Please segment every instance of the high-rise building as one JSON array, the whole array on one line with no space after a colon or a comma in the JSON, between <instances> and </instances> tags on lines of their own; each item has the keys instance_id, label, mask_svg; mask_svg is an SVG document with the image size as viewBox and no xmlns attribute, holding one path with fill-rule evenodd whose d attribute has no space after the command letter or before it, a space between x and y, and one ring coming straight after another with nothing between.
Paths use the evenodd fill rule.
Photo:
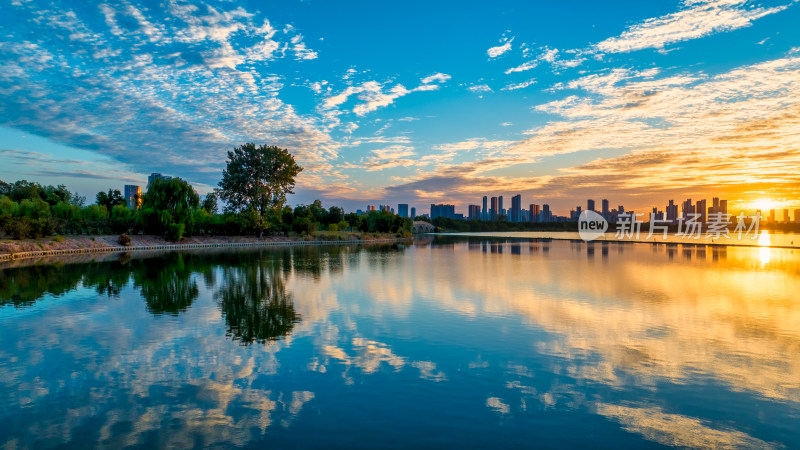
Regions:
<instances>
[{"instance_id":1,"label":"high-rise building","mask_svg":"<svg viewBox=\"0 0 800 450\"><path fill-rule=\"evenodd\" d=\"M719 211L720 212L723 214L727 214L728 213L727 200L720 200Z\"/></svg>"},{"instance_id":2,"label":"high-rise building","mask_svg":"<svg viewBox=\"0 0 800 450\"><path fill-rule=\"evenodd\" d=\"M695 208L693 204L691 199L688 199L682 203L682 217L685 219L689 219L689 215L695 213Z\"/></svg>"},{"instance_id":3,"label":"high-rise building","mask_svg":"<svg viewBox=\"0 0 800 450\"><path fill-rule=\"evenodd\" d=\"M173 178L170 176L166 176L160 173L151 173L148 177L148 190L150 185L156 179L170 180Z\"/></svg>"},{"instance_id":4,"label":"high-rise building","mask_svg":"<svg viewBox=\"0 0 800 450\"><path fill-rule=\"evenodd\" d=\"M678 205L674 204L674 200L669 200L669 203L666 208L666 220L674 223L678 218Z\"/></svg>"},{"instance_id":5,"label":"high-rise building","mask_svg":"<svg viewBox=\"0 0 800 450\"><path fill-rule=\"evenodd\" d=\"M487 209L487 196L483 196L482 201L482 219L480 220L489 220L489 213Z\"/></svg>"},{"instance_id":6,"label":"high-rise building","mask_svg":"<svg viewBox=\"0 0 800 450\"><path fill-rule=\"evenodd\" d=\"M713 207L709 208L709 213L717 213L721 212L720 203L720 199L717 197L713 197L712 200L712 206Z\"/></svg>"},{"instance_id":7,"label":"high-rise building","mask_svg":"<svg viewBox=\"0 0 800 450\"><path fill-rule=\"evenodd\" d=\"M589 199L588 201L587 199L587 207L586 209L590 211L595 211L595 202L593 199Z\"/></svg>"},{"instance_id":8,"label":"high-rise building","mask_svg":"<svg viewBox=\"0 0 800 450\"><path fill-rule=\"evenodd\" d=\"M794 222L796 223L800 223L800 209L795 209L794 212Z\"/></svg>"},{"instance_id":9,"label":"high-rise building","mask_svg":"<svg viewBox=\"0 0 800 450\"><path fill-rule=\"evenodd\" d=\"M416 209L415 207L411 207L410 211L411 211L410 215L413 220L416 216Z\"/></svg>"},{"instance_id":10,"label":"high-rise building","mask_svg":"<svg viewBox=\"0 0 800 450\"><path fill-rule=\"evenodd\" d=\"M505 213L503 206L503 196L501 195L502 196L498 196L498 204L497 213L498 217L506 214Z\"/></svg>"},{"instance_id":11,"label":"high-rise building","mask_svg":"<svg viewBox=\"0 0 800 450\"><path fill-rule=\"evenodd\" d=\"M789 223L790 221L789 209L784 209L784 217L783 222L785 223Z\"/></svg>"},{"instance_id":12,"label":"high-rise building","mask_svg":"<svg viewBox=\"0 0 800 450\"><path fill-rule=\"evenodd\" d=\"M529 213L530 221L533 222L540 222L540 206L536 204L530 204L529 207Z\"/></svg>"},{"instance_id":13,"label":"high-rise building","mask_svg":"<svg viewBox=\"0 0 800 450\"><path fill-rule=\"evenodd\" d=\"M609 209L609 205L610 203L608 199L603 199L602 202L602 213L603 217L607 220L609 219L609 213L610 213Z\"/></svg>"},{"instance_id":14,"label":"high-rise building","mask_svg":"<svg viewBox=\"0 0 800 450\"><path fill-rule=\"evenodd\" d=\"M513 222L522 222L521 207L521 193L512 197L512 204L510 214L510 220Z\"/></svg>"},{"instance_id":15,"label":"high-rise building","mask_svg":"<svg viewBox=\"0 0 800 450\"><path fill-rule=\"evenodd\" d=\"M551 213L549 204L543 204L542 207L542 222L551 222L552 220L552 213Z\"/></svg>"},{"instance_id":16,"label":"high-rise building","mask_svg":"<svg viewBox=\"0 0 800 450\"><path fill-rule=\"evenodd\" d=\"M498 197L491 197L491 199L490 220L497 220L498 216L499 216L498 203Z\"/></svg>"},{"instance_id":17,"label":"high-rise building","mask_svg":"<svg viewBox=\"0 0 800 450\"><path fill-rule=\"evenodd\" d=\"M141 205L142 201L142 193L141 186L137 185L124 185L124 196L130 209L137 209Z\"/></svg>"},{"instance_id":18,"label":"high-rise building","mask_svg":"<svg viewBox=\"0 0 800 450\"><path fill-rule=\"evenodd\" d=\"M707 221L707 200L703 199L697 201L695 206L696 212L700 217L698 218L699 222L704 223Z\"/></svg>"},{"instance_id":19,"label":"high-rise building","mask_svg":"<svg viewBox=\"0 0 800 450\"><path fill-rule=\"evenodd\" d=\"M438 217L453 218L457 218L454 210L455 206L446 204L431 204L430 216L432 220Z\"/></svg>"},{"instance_id":20,"label":"high-rise building","mask_svg":"<svg viewBox=\"0 0 800 450\"><path fill-rule=\"evenodd\" d=\"M480 220L481 214L481 206L479 205L469 205L468 208L468 219L471 220Z\"/></svg>"},{"instance_id":21,"label":"high-rise building","mask_svg":"<svg viewBox=\"0 0 800 450\"><path fill-rule=\"evenodd\" d=\"M771 223L775 223L776 219L775 220L776 215L775 213L775 209L771 209L769 213L769 222Z\"/></svg>"},{"instance_id":22,"label":"high-rise building","mask_svg":"<svg viewBox=\"0 0 800 450\"><path fill-rule=\"evenodd\" d=\"M408 204L398 204L398 209L397 209L399 217L407 218L408 216Z\"/></svg>"}]
</instances>

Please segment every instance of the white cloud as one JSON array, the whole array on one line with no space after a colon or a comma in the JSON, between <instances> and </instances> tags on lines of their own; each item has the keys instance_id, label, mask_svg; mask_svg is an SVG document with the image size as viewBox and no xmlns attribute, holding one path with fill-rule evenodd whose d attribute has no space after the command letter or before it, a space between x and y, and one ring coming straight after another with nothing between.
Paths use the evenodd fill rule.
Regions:
<instances>
[{"instance_id":1,"label":"white cloud","mask_svg":"<svg viewBox=\"0 0 800 450\"><path fill-rule=\"evenodd\" d=\"M303 36L299 34L291 38L292 50L295 55L295 59L300 60L312 60L318 58L318 53L312 50L308 49L303 41Z\"/></svg>"},{"instance_id":2,"label":"white cloud","mask_svg":"<svg viewBox=\"0 0 800 450\"><path fill-rule=\"evenodd\" d=\"M440 84L431 84L431 82L443 82L449 79L449 75L438 73L420 80L424 82L411 90L400 84L396 84L388 88L389 83L383 84L376 81L368 81L356 86L349 86L338 94L325 98L322 105L322 110L330 110L347 102L350 97L355 95L362 103L353 106L352 112L359 116L363 116L380 108L391 105L397 99L414 92L432 91L439 89Z\"/></svg>"},{"instance_id":3,"label":"white cloud","mask_svg":"<svg viewBox=\"0 0 800 450\"><path fill-rule=\"evenodd\" d=\"M381 149L373 150L368 158L362 160L363 168L369 171L377 171L397 167L420 165L420 161L410 158L416 156L413 147L399 145L395 145Z\"/></svg>"},{"instance_id":4,"label":"white cloud","mask_svg":"<svg viewBox=\"0 0 800 450\"><path fill-rule=\"evenodd\" d=\"M527 87L536 83L535 79L532 78L528 80L520 83L514 84L510 84L502 88L501 90L513 90L522 89Z\"/></svg>"},{"instance_id":5,"label":"white cloud","mask_svg":"<svg viewBox=\"0 0 800 450\"><path fill-rule=\"evenodd\" d=\"M494 91L486 84L480 84L478 85L473 85L468 87L467 89L471 92L479 94L484 93L489 93Z\"/></svg>"},{"instance_id":6,"label":"white cloud","mask_svg":"<svg viewBox=\"0 0 800 450\"><path fill-rule=\"evenodd\" d=\"M649 48L661 49L668 44L700 38L711 34L729 31L750 26L756 19L785 10L789 5L778 6L769 8L749 6L747 0L685 0L683 8L676 12L662 16L648 19L630 27L618 36L607 39L596 44L595 48L600 52L609 53L629 52Z\"/></svg>"},{"instance_id":7,"label":"white cloud","mask_svg":"<svg viewBox=\"0 0 800 450\"><path fill-rule=\"evenodd\" d=\"M503 44L498 46L492 47L487 50L487 55L493 59L498 57L502 55L511 50L514 37L509 38L511 39L505 39L501 42L505 42Z\"/></svg>"},{"instance_id":8,"label":"white cloud","mask_svg":"<svg viewBox=\"0 0 800 450\"><path fill-rule=\"evenodd\" d=\"M443 83L447 81L452 77L450 75L442 73L437 73L421 79L422 84L427 84L435 82Z\"/></svg>"},{"instance_id":9,"label":"white cloud","mask_svg":"<svg viewBox=\"0 0 800 450\"><path fill-rule=\"evenodd\" d=\"M506 70L504 74L509 74L517 72L521 72L525 71L530 70L538 66L539 63L538 60L530 60L520 65Z\"/></svg>"},{"instance_id":10,"label":"white cloud","mask_svg":"<svg viewBox=\"0 0 800 450\"><path fill-rule=\"evenodd\" d=\"M551 63L555 62L555 61L558 56L559 50L554 48L552 49L546 46L543 49L543 53L539 57L540 60L545 61Z\"/></svg>"}]
</instances>

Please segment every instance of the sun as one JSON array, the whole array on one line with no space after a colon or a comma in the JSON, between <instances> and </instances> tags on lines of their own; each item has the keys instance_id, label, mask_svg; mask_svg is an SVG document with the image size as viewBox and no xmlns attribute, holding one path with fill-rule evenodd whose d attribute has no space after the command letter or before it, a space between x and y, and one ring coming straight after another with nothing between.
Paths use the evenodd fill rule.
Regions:
<instances>
[{"instance_id":1,"label":"sun","mask_svg":"<svg viewBox=\"0 0 800 450\"><path fill-rule=\"evenodd\" d=\"M779 208L780 204L779 202L769 199L760 199L753 202L753 209L757 210L761 210L762 212L766 212L770 210Z\"/></svg>"}]
</instances>

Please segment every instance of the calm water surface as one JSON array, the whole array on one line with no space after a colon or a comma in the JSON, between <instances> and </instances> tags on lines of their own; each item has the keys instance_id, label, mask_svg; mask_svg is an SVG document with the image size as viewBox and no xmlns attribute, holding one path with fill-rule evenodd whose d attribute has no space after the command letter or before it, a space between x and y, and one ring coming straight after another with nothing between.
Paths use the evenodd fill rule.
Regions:
<instances>
[{"instance_id":1,"label":"calm water surface","mask_svg":"<svg viewBox=\"0 0 800 450\"><path fill-rule=\"evenodd\" d=\"M800 251L795 249L745 248L534 240L441 238L406 246L365 247L349 246L104 257L109 261L73 261L24 267L3 266L0 276L0 446L7 448L50 447L341 447L345 448L472 447L688 447L799 448L800 436Z\"/></svg>"}]
</instances>

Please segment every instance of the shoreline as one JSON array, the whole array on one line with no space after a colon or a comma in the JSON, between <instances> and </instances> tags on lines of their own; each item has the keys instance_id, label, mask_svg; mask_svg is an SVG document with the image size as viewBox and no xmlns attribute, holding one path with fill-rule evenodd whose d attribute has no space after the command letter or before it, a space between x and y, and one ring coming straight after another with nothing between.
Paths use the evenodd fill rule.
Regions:
<instances>
[{"instance_id":1,"label":"shoreline","mask_svg":"<svg viewBox=\"0 0 800 450\"><path fill-rule=\"evenodd\" d=\"M132 245L124 246L114 242L118 236L70 237L64 238L61 242L53 240L45 242L55 247L68 247L72 245L80 245L76 248L44 248L42 240L30 240L12 241L24 246L37 245L42 247L38 250L16 251L4 251L0 248L0 261L5 262L42 257L79 255L103 253L112 253L154 251L170 251L200 249L227 248L245 248L287 246L361 244L384 243L408 241L414 238L407 237L377 237L365 239L339 239L335 240L315 239L296 239L284 237L256 238L243 236L212 238L194 237L185 240L193 242L179 243L169 243L160 238L154 238L164 243L153 243L153 236L132 236ZM87 246L86 240L91 241ZM7 242L0 245L5 246Z\"/></svg>"}]
</instances>

